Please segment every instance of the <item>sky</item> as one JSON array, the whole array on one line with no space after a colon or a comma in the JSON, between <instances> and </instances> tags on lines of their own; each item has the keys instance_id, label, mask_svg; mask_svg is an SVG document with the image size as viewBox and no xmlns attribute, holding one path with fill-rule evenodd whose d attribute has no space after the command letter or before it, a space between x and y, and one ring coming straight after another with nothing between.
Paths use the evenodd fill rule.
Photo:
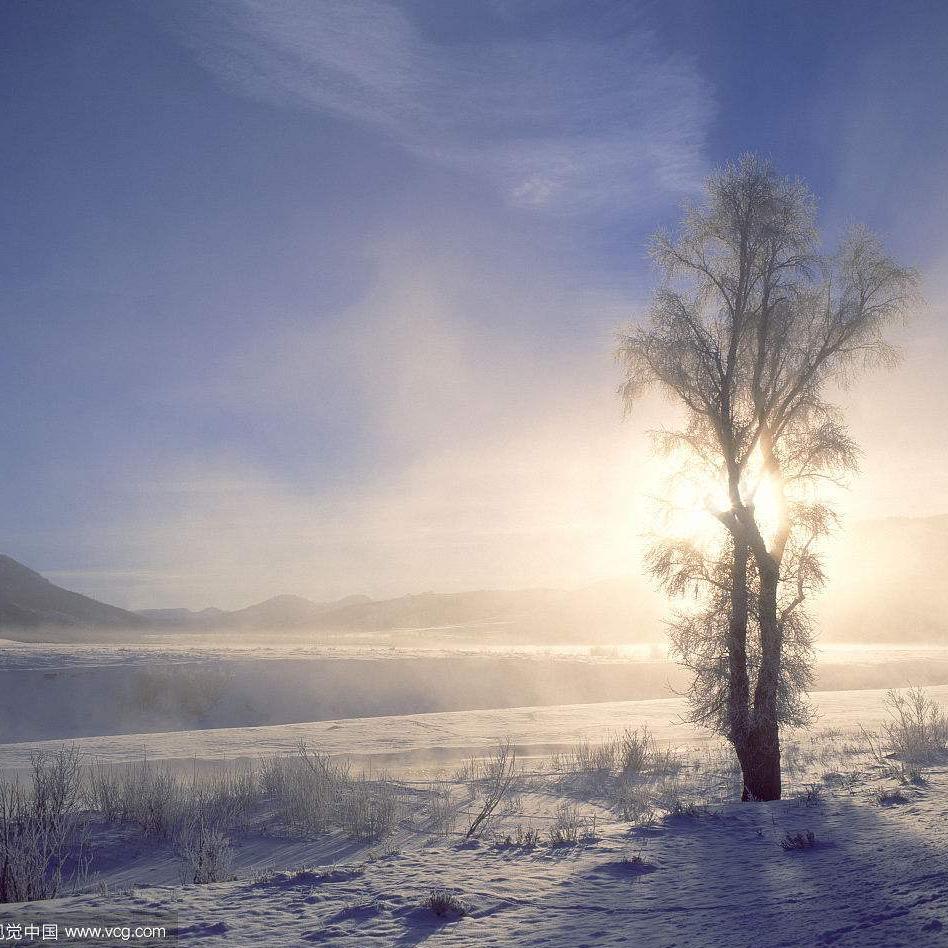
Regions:
<instances>
[{"instance_id":1,"label":"sky","mask_svg":"<svg viewBox=\"0 0 948 948\"><path fill-rule=\"evenodd\" d=\"M650 399L623 421L613 351L616 330L641 317L657 279L646 256L649 234L675 224L711 169L747 150L759 152L815 190L828 245L852 221L869 224L897 259L920 268L927 305L895 334L904 354L900 368L858 383L838 397L864 450L861 473L844 505L851 517L924 516L948 512L944 422L948 408L948 234L948 7L938 3L493 0L112 2L8 1L0 6L0 189L2 550L67 586L127 607L237 607L284 591L326 600L358 591L382 597L431 589L575 585L639 570L645 499L655 487L645 431L669 419L669 407Z\"/></svg>"}]
</instances>

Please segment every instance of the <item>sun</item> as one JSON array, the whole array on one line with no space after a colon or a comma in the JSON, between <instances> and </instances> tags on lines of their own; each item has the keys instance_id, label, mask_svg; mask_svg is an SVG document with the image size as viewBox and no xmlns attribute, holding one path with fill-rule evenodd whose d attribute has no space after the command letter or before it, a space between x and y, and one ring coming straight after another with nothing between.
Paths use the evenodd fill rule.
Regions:
<instances>
[{"instance_id":1,"label":"sun","mask_svg":"<svg viewBox=\"0 0 948 948\"><path fill-rule=\"evenodd\" d=\"M662 458L654 479L657 488L653 494L655 504L653 532L667 539L687 542L710 555L727 542L728 531L721 517L732 509L725 475L696 462L693 457L679 453ZM765 471L760 458L755 453L748 464L741 481L741 496L744 504L753 508L754 516L765 543L770 546L779 528L787 498L786 493L777 480Z\"/></svg>"}]
</instances>

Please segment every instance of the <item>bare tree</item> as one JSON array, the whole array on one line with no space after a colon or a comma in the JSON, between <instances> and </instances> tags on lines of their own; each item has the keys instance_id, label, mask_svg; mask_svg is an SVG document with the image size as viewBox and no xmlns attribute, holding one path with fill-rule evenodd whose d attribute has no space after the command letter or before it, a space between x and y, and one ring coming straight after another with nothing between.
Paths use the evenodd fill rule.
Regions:
<instances>
[{"instance_id":1,"label":"bare tree","mask_svg":"<svg viewBox=\"0 0 948 948\"><path fill-rule=\"evenodd\" d=\"M802 183L780 177L768 163L749 155L709 178L705 203L689 210L677 239L659 233L651 252L664 277L646 324L622 333L618 354L627 372L621 393L628 408L646 387L658 387L686 410L684 429L660 434L663 448L673 450L725 500L706 504L720 526L718 543L710 551L686 540L659 543L648 563L670 595L697 594L701 606L677 614L672 641L696 677L690 693L693 716L724 733L734 746L742 767L745 799L777 799L781 792L779 727L807 719L803 693L810 680L810 621L803 608L809 593L823 582L817 544L833 525L834 515L817 488L854 470L858 453L837 410L826 399L826 389L864 366L891 361L895 354L884 337L888 324L906 310L914 296L915 274L887 259L876 239L862 228L851 231L833 256L818 254L814 199Z\"/></svg>"}]
</instances>

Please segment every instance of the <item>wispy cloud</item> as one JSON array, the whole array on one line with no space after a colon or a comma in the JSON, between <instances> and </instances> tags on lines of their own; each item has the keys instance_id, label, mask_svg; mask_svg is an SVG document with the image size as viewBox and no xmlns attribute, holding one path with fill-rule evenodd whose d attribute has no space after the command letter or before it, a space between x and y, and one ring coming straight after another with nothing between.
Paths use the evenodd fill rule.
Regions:
<instances>
[{"instance_id":1,"label":"wispy cloud","mask_svg":"<svg viewBox=\"0 0 948 948\"><path fill-rule=\"evenodd\" d=\"M237 0L192 6L180 27L202 63L229 85L248 95L338 116L377 130L418 157L488 176L514 204L570 211L641 205L657 197L692 190L703 176L702 146L712 106L709 91L691 63L664 50L653 32L628 25L606 37L590 32L521 29L461 43L441 43L415 26L409 5L371 0ZM497 7L485 5L485 18Z\"/></svg>"}]
</instances>

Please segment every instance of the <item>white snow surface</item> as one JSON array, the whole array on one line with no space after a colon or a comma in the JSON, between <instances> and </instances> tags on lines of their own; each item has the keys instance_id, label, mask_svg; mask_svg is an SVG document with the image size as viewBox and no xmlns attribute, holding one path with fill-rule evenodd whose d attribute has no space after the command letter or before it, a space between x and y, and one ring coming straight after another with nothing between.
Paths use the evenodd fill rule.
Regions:
<instances>
[{"instance_id":1,"label":"white snow surface","mask_svg":"<svg viewBox=\"0 0 948 948\"><path fill-rule=\"evenodd\" d=\"M100 887L55 902L4 906L3 918L43 918L66 910L92 914L103 924L123 920L132 910L160 922L176 912L180 945L196 945L481 946L573 948L592 946L775 948L782 946L934 946L948 943L948 767L930 768L921 783L901 786L865 761L845 780L831 779L825 755L806 777L797 775L783 801L765 804L717 803L692 815L665 815L644 826L621 822L593 802L582 805L600 817L594 837L574 846L522 848L423 834L404 827L383 843L357 844L337 837L303 840L251 837L234 840L237 880L204 886L176 884L176 864L171 851L151 852L132 835L118 835L109 843L120 856ZM139 759L144 747L152 759L221 759L291 752L301 736L323 752L352 756L378 769L396 762L401 774L432 775L471 753L486 753L503 734L536 754L647 723L659 740L684 748L707 738L674 722L682 707L676 699L359 719L298 725L88 738L76 742L87 754L118 761ZM794 736L803 749L838 740L838 732L877 726L884 714L882 692L858 691L815 694L821 728L833 728L837 735L815 732ZM433 889L442 887L460 897L469 911L462 917L438 917L423 904ZM785 833L808 832L817 840L814 848L788 852L779 845ZM32 745L0 746L2 767L22 766ZM528 794L524 820L555 807L557 799ZM899 788L903 796L891 806L879 802L879 790ZM810 779L825 786L815 800L798 794ZM930 690L942 704L948 703L948 686Z\"/></svg>"},{"instance_id":2,"label":"white snow surface","mask_svg":"<svg viewBox=\"0 0 948 948\"><path fill-rule=\"evenodd\" d=\"M647 726L657 741L673 745L690 745L711 739L709 734L682 723L687 708L681 698L372 717L267 726L174 731L0 744L0 772L26 768L33 750L54 751L65 743L79 747L85 756L113 762L138 761L145 755L151 760L243 760L293 752L301 740L325 754L349 758L369 770L430 772L449 767L476 754L487 754L501 738L509 737L522 757L546 754L572 745L581 739L601 740L627 727ZM810 695L820 726L852 731L861 725L875 729L884 717L884 690L816 692ZM948 706L948 685L927 689L935 699Z\"/></svg>"}]
</instances>

